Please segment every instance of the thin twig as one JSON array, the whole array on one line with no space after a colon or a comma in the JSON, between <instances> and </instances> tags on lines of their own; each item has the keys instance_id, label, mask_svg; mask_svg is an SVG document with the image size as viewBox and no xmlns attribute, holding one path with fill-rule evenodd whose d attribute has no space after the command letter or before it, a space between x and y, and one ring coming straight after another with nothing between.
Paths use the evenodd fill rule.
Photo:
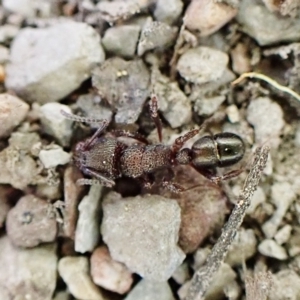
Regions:
<instances>
[{"instance_id":1,"label":"thin twig","mask_svg":"<svg viewBox=\"0 0 300 300\"><path fill-rule=\"evenodd\" d=\"M263 146L256 149L253 162L251 168L238 199L238 201L231 214L228 221L223 228L222 233L207 259L205 265L196 271L191 281L191 283L186 300L201 300L209 287L212 280L224 259L233 240L244 218L247 209L250 205L253 194L257 187L262 174L263 169L265 168L269 151L269 146Z\"/></svg>"},{"instance_id":2,"label":"thin twig","mask_svg":"<svg viewBox=\"0 0 300 300\"><path fill-rule=\"evenodd\" d=\"M248 78L254 78L262 80L268 83L274 87L275 88L290 95L299 101L300 101L300 95L296 93L296 92L289 88L279 84L279 83L267 76L259 73L254 72L250 72L248 73L244 73L230 84L235 85L241 82L243 79Z\"/></svg>"}]
</instances>

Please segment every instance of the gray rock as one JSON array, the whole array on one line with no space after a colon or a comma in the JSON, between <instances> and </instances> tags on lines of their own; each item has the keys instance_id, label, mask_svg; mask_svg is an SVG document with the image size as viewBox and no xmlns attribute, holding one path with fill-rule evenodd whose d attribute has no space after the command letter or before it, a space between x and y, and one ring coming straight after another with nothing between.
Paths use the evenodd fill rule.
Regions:
<instances>
[{"instance_id":1,"label":"gray rock","mask_svg":"<svg viewBox=\"0 0 300 300\"><path fill-rule=\"evenodd\" d=\"M158 0L156 3L156 7L154 11L154 15L157 21L163 22L170 25L177 21L181 14L183 9L183 2L180 0Z\"/></svg>"},{"instance_id":2,"label":"gray rock","mask_svg":"<svg viewBox=\"0 0 300 300\"><path fill-rule=\"evenodd\" d=\"M178 28L169 26L169 25L162 22L152 21L150 17L143 27L141 33L138 45L137 53L140 57L147 51L152 50L158 48L163 49L167 47L171 46L177 35Z\"/></svg>"},{"instance_id":3,"label":"gray rock","mask_svg":"<svg viewBox=\"0 0 300 300\"><path fill-rule=\"evenodd\" d=\"M158 70L154 73L152 73L152 77L154 78L153 89L158 98L158 103L159 109L172 128L176 128L181 126L190 122L192 117L192 109L191 104L189 100L181 90L176 82L171 82L169 78L162 75Z\"/></svg>"},{"instance_id":4,"label":"gray rock","mask_svg":"<svg viewBox=\"0 0 300 300\"><path fill-rule=\"evenodd\" d=\"M38 168L34 159L24 151L19 150L12 146L9 146L0 152L0 183L5 184L9 184L18 189L25 189L28 185L36 183L36 179L41 169Z\"/></svg>"},{"instance_id":5,"label":"gray rock","mask_svg":"<svg viewBox=\"0 0 300 300\"><path fill-rule=\"evenodd\" d=\"M225 71L229 60L229 58L227 54L221 51L207 47L201 45L201 47L190 49L183 54L179 59L177 65L177 69L182 77L187 81L199 84L205 83L217 80L221 78Z\"/></svg>"},{"instance_id":6,"label":"gray rock","mask_svg":"<svg viewBox=\"0 0 300 300\"><path fill-rule=\"evenodd\" d=\"M100 218L101 198L103 186L99 185L92 185L90 188L89 194L82 199L78 207L79 212L79 216L76 227L75 238L75 251L80 253L91 252L95 249L99 241L100 235L99 229L100 223Z\"/></svg>"},{"instance_id":7,"label":"gray rock","mask_svg":"<svg viewBox=\"0 0 300 300\"><path fill-rule=\"evenodd\" d=\"M29 110L29 105L23 101L18 97L7 94L0 94L0 122L1 126L0 127L0 138L9 136L13 129L21 123L25 118Z\"/></svg>"},{"instance_id":8,"label":"gray rock","mask_svg":"<svg viewBox=\"0 0 300 300\"><path fill-rule=\"evenodd\" d=\"M207 36L217 31L233 18L234 18L237 13L237 9L223 2L222 3L214 1L198 1L193 0L189 5L186 11L184 18L186 27L191 30L197 30L201 36Z\"/></svg>"},{"instance_id":9,"label":"gray rock","mask_svg":"<svg viewBox=\"0 0 300 300\"><path fill-rule=\"evenodd\" d=\"M270 257L275 258L279 260L285 260L289 257L288 256L285 249L281 246L277 244L274 240L270 239L267 239L263 241L258 245L258 251L263 255Z\"/></svg>"},{"instance_id":10,"label":"gray rock","mask_svg":"<svg viewBox=\"0 0 300 300\"><path fill-rule=\"evenodd\" d=\"M249 105L247 111L247 118L248 122L254 126L255 136L255 142L258 144L264 144L267 140L269 144L271 144L272 148L277 148L281 140L280 137L281 131L285 123L283 117L283 112L281 107L277 103L266 97L259 97L259 98L252 100Z\"/></svg>"},{"instance_id":11,"label":"gray rock","mask_svg":"<svg viewBox=\"0 0 300 300\"><path fill-rule=\"evenodd\" d=\"M224 95L221 95L217 96L208 98L204 98L200 99L195 103L194 107L196 112L201 116L209 116L216 112L222 103L226 100L226 96Z\"/></svg>"},{"instance_id":12,"label":"gray rock","mask_svg":"<svg viewBox=\"0 0 300 300\"><path fill-rule=\"evenodd\" d=\"M279 245L285 244L289 240L291 236L292 226L288 224L287 224L284 226L279 230L278 231L274 237L274 238Z\"/></svg>"},{"instance_id":13,"label":"gray rock","mask_svg":"<svg viewBox=\"0 0 300 300\"><path fill-rule=\"evenodd\" d=\"M92 82L94 86L98 89L100 96L107 100L112 109L116 111L115 120L118 123L134 123L138 118L141 112L146 99L149 95L149 87L150 75L146 66L142 60L138 60L126 61L120 58L116 57L107 60L98 68L93 71Z\"/></svg>"},{"instance_id":14,"label":"gray rock","mask_svg":"<svg viewBox=\"0 0 300 300\"><path fill-rule=\"evenodd\" d=\"M6 63L9 59L9 50L8 48L3 46L4 45L0 45L0 63L2 64Z\"/></svg>"},{"instance_id":15,"label":"gray rock","mask_svg":"<svg viewBox=\"0 0 300 300\"><path fill-rule=\"evenodd\" d=\"M270 219L265 222L262 227L263 233L269 238L273 238L276 233L285 215L293 201L296 199L296 195L294 189L293 191L292 185L287 182L274 182L271 188L271 199L273 203L276 207L276 210Z\"/></svg>"},{"instance_id":16,"label":"gray rock","mask_svg":"<svg viewBox=\"0 0 300 300\"><path fill-rule=\"evenodd\" d=\"M51 149L45 150L41 150L39 154L39 158L46 169L47 168L54 168L59 165L64 165L68 163L70 161L71 155L63 150L61 147L57 146L52 146Z\"/></svg>"},{"instance_id":17,"label":"gray rock","mask_svg":"<svg viewBox=\"0 0 300 300\"><path fill-rule=\"evenodd\" d=\"M239 11L237 17L238 22L243 26L243 30L248 34L254 38L261 46L269 45L281 42L287 42L298 41L300 38L300 18L295 18L283 17L278 14L270 12L262 2L257 0L242 0L241 2Z\"/></svg>"},{"instance_id":18,"label":"gray rock","mask_svg":"<svg viewBox=\"0 0 300 300\"><path fill-rule=\"evenodd\" d=\"M0 43L5 43L9 42L16 37L20 30L18 26L10 24L5 24L1 26L0 27Z\"/></svg>"},{"instance_id":19,"label":"gray rock","mask_svg":"<svg viewBox=\"0 0 300 300\"><path fill-rule=\"evenodd\" d=\"M130 292L125 299L126 300L149 300L158 299L169 300L173 300L175 299L173 295L170 287L168 283L166 282L155 282L144 279L142 279Z\"/></svg>"},{"instance_id":20,"label":"gray rock","mask_svg":"<svg viewBox=\"0 0 300 300\"><path fill-rule=\"evenodd\" d=\"M137 25L121 25L123 26L114 27L107 29L103 38L102 43L106 51L111 53L115 55L127 58L131 58L135 56L136 49L141 27Z\"/></svg>"},{"instance_id":21,"label":"gray rock","mask_svg":"<svg viewBox=\"0 0 300 300\"><path fill-rule=\"evenodd\" d=\"M26 295L27 299L44 300L51 300L56 286L57 274L57 263L56 244L50 244L29 249L24 249L13 246L8 237L4 236L0 238L0 266L0 286L6 288L11 297L8 299L26 299L22 296Z\"/></svg>"},{"instance_id":22,"label":"gray rock","mask_svg":"<svg viewBox=\"0 0 300 300\"><path fill-rule=\"evenodd\" d=\"M299 275L295 272L291 270L282 270L272 276L272 286L268 299L273 300L281 300L285 299L292 300L296 300L300 299L300 279Z\"/></svg>"},{"instance_id":23,"label":"gray rock","mask_svg":"<svg viewBox=\"0 0 300 300\"><path fill-rule=\"evenodd\" d=\"M179 206L175 200L167 199L160 196L150 195L140 196L122 199L120 195L116 193L110 193L106 197L103 203L103 219L101 229L103 239L108 246L112 257L116 260L122 262L133 272L137 273L146 279L157 281L165 281L170 278L173 273L182 262L185 256L181 249L177 245L179 228L181 219Z\"/></svg>"},{"instance_id":24,"label":"gray rock","mask_svg":"<svg viewBox=\"0 0 300 300\"><path fill-rule=\"evenodd\" d=\"M32 18L37 16L37 14L41 17L49 17L49 13L51 10L51 1L45 0L41 0L37 1L33 0L4 0L3 3L3 7L8 10L14 13L19 14L23 16L28 18Z\"/></svg>"},{"instance_id":25,"label":"gray rock","mask_svg":"<svg viewBox=\"0 0 300 300\"><path fill-rule=\"evenodd\" d=\"M102 300L104 299L100 291L92 281L89 272L89 265L88 258L83 256L77 257L72 257L68 256L60 259L58 266L58 271L60 275L63 279L67 286L70 292L74 297L79 299L98 300Z\"/></svg>"},{"instance_id":26,"label":"gray rock","mask_svg":"<svg viewBox=\"0 0 300 300\"><path fill-rule=\"evenodd\" d=\"M8 236L15 245L22 247L34 247L42 243L48 242L52 242L55 240L57 233L57 224L55 218L50 218L48 211L49 207L47 202L31 195L23 196L17 203L16 206L11 209L7 215L6 226Z\"/></svg>"},{"instance_id":27,"label":"gray rock","mask_svg":"<svg viewBox=\"0 0 300 300\"><path fill-rule=\"evenodd\" d=\"M251 229L244 230L246 229L241 228L236 235L227 255L225 261L231 266L241 265L243 263L253 256L256 252L256 246L257 242L254 231Z\"/></svg>"},{"instance_id":28,"label":"gray rock","mask_svg":"<svg viewBox=\"0 0 300 300\"><path fill-rule=\"evenodd\" d=\"M13 90L18 94L25 97L26 101L44 103L58 101L80 86L80 84L90 76L91 70L95 64L100 63L104 61L104 52L100 44L100 37L94 29L86 24L67 21L47 28L37 29L30 28L22 29L12 44L10 60L11 62L7 67L6 87Z\"/></svg>"},{"instance_id":29,"label":"gray rock","mask_svg":"<svg viewBox=\"0 0 300 300\"><path fill-rule=\"evenodd\" d=\"M115 292L121 294L127 293L130 289L133 282L133 278L132 274L125 265L112 259L108 250L105 246L98 247L92 254L90 259L91 269L91 275L94 283L110 291Z\"/></svg>"},{"instance_id":30,"label":"gray rock","mask_svg":"<svg viewBox=\"0 0 300 300\"><path fill-rule=\"evenodd\" d=\"M109 122L112 120L113 113L111 109L102 103L101 97L99 95L92 93L88 94L87 94L79 96L77 101L76 103L78 108L82 111L83 111L83 116L86 117L95 119L106 120ZM99 124L95 123L89 125L96 130L99 126Z\"/></svg>"},{"instance_id":31,"label":"gray rock","mask_svg":"<svg viewBox=\"0 0 300 300\"><path fill-rule=\"evenodd\" d=\"M43 126L44 131L48 134L52 136L64 147L69 145L70 141L73 131L72 129L73 121L66 119L61 113L61 109L68 113L71 113L71 109L68 106L57 103L48 103L43 105L40 109L41 115L41 122Z\"/></svg>"}]
</instances>

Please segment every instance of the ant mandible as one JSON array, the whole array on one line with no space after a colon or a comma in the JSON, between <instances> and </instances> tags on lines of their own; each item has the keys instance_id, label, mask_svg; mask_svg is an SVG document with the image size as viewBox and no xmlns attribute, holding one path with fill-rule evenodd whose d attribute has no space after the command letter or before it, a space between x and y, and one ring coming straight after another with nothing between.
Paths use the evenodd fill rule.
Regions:
<instances>
[{"instance_id":1,"label":"ant mandible","mask_svg":"<svg viewBox=\"0 0 300 300\"><path fill-rule=\"evenodd\" d=\"M216 168L231 166L241 160L244 155L245 149L243 141L238 135L226 132L202 137L195 142L191 148L182 148L187 141L195 136L199 133L200 129L194 129L179 137L175 141L171 146L161 144L162 140L162 124L158 114L157 96L153 95L149 105L151 116L156 126L160 144L150 145L146 138L138 133L132 133L118 130L110 133L111 137L103 136L103 133L109 124L107 120L100 120L85 118L81 117L61 111L66 118L79 122L92 123L99 123L99 127L92 137L77 143L73 156L73 160L78 168L85 174L93 178L92 180L84 178L78 180L78 184L92 184L96 182L108 187L115 186L115 179L124 176L138 179L145 188L150 188L154 184L153 175L157 170L165 168L170 169L177 165L190 165L207 178L215 183L227 179L237 176L241 171L239 170L232 171L221 176L216 176ZM161 185L176 193L186 190L175 183L169 181L163 180ZM119 137L129 137L135 139L140 142L130 146L117 139Z\"/></svg>"}]
</instances>

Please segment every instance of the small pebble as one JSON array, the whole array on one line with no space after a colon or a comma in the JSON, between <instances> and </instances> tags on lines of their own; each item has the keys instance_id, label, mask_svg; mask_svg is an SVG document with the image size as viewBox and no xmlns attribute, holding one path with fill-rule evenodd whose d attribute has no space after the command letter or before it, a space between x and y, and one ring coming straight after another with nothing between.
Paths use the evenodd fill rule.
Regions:
<instances>
[{"instance_id":1,"label":"small pebble","mask_svg":"<svg viewBox=\"0 0 300 300\"><path fill-rule=\"evenodd\" d=\"M292 226L288 224L284 226L276 233L276 235L274 237L275 241L280 245L287 243L291 236Z\"/></svg>"},{"instance_id":2,"label":"small pebble","mask_svg":"<svg viewBox=\"0 0 300 300\"><path fill-rule=\"evenodd\" d=\"M156 2L156 6L154 11L154 15L156 20L171 25L177 21L181 14L183 9L183 4L182 0L159 0Z\"/></svg>"},{"instance_id":3,"label":"small pebble","mask_svg":"<svg viewBox=\"0 0 300 300\"><path fill-rule=\"evenodd\" d=\"M75 232L78 215L78 204L81 198L82 192L84 191L84 187L75 183L78 179L82 178L82 174L78 170L72 166L70 166L65 170L64 177L64 204L65 204L63 228L64 236L68 237L74 240L75 236Z\"/></svg>"},{"instance_id":4,"label":"small pebble","mask_svg":"<svg viewBox=\"0 0 300 300\"><path fill-rule=\"evenodd\" d=\"M270 219L263 224L262 229L267 238L271 238L275 235L285 215L293 201L295 200L296 196L291 184L287 182L273 182L271 189L271 199L273 203L276 207L276 210Z\"/></svg>"},{"instance_id":5,"label":"small pebble","mask_svg":"<svg viewBox=\"0 0 300 300\"><path fill-rule=\"evenodd\" d=\"M70 154L64 151L63 150L61 147L57 146L55 148L47 150L41 150L39 154L39 158L46 169L47 168L54 168L59 165L63 165L67 164L70 160Z\"/></svg>"},{"instance_id":6,"label":"small pebble","mask_svg":"<svg viewBox=\"0 0 300 300\"><path fill-rule=\"evenodd\" d=\"M152 50L157 48L162 49L171 46L175 39L177 35L178 27L172 27L165 23L156 21L152 21L150 17L143 27L140 36L138 44L137 52L138 56L142 56L146 51Z\"/></svg>"},{"instance_id":7,"label":"small pebble","mask_svg":"<svg viewBox=\"0 0 300 300\"><path fill-rule=\"evenodd\" d=\"M243 43L238 43L231 51L232 67L233 71L238 74L242 74L248 72L250 72L251 69L250 58L247 52L248 51L247 46Z\"/></svg>"},{"instance_id":8,"label":"small pebble","mask_svg":"<svg viewBox=\"0 0 300 300\"><path fill-rule=\"evenodd\" d=\"M175 200L169 199L156 195L148 195L132 197L123 199L119 194L112 192L105 197L103 204L103 219L101 229L103 239L108 246L112 258L123 263L132 271L147 279L162 282L168 280L176 269L182 262L185 256L181 249L177 246L180 222L181 223L180 208Z\"/></svg>"},{"instance_id":9,"label":"small pebble","mask_svg":"<svg viewBox=\"0 0 300 300\"><path fill-rule=\"evenodd\" d=\"M156 299L171 300L175 300L171 289L168 283L169 282L156 282L144 279L143 279L132 289L124 300L152 300Z\"/></svg>"},{"instance_id":10,"label":"small pebble","mask_svg":"<svg viewBox=\"0 0 300 300\"><path fill-rule=\"evenodd\" d=\"M241 0L239 10L237 16L237 20L242 27L243 31L249 35L254 38L259 45L264 46L275 44L279 44L281 42L288 42L299 41L300 37L300 18L295 18L283 17L278 14L270 12L263 3L259 0Z\"/></svg>"},{"instance_id":11,"label":"small pebble","mask_svg":"<svg viewBox=\"0 0 300 300\"><path fill-rule=\"evenodd\" d=\"M122 123L126 124L133 123L138 119L149 93L150 74L146 66L142 60L136 60L126 61L118 57L113 57L115 58L108 59L99 67L95 68L93 72L92 81L93 86L98 89L99 95L106 100L110 105L112 110L116 111L115 119L116 123Z\"/></svg>"},{"instance_id":12,"label":"small pebble","mask_svg":"<svg viewBox=\"0 0 300 300\"><path fill-rule=\"evenodd\" d=\"M10 296L7 300L18 299L51 300L56 287L57 279L57 248L55 244L49 244L29 249L15 247L7 236L1 236L0 241L0 266L0 294L1 292L1 287L7 290ZM6 300L2 298L2 293L1 296L1 300Z\"/></svg>"},{"instance_id":13,"label":"small pebble","mask_svg":"<svg viewBox=\"0 0 300 300\"><path fill-rule=\"evenodd\" d=\"M285 260L289 257L288 256L285 249L281 246L277 244L274 240L270 239L264 239L258 246L258 250L261 254L266 256L269 257L275 258L279 260Z\"/></svg>"},{"instance_id":14,"label":"small pebble","mask_svg":"<svg viewBox=\"0 0 300 300\"><path fill-rule=\"evenodd\" d=\"M296 300L300 299L300 278L298 274L291 270L285 269L287 270L282 270L272 276L272 285L270 293L268 299L273 300L281 300L285 299L292 300Z\"/></svg>"},{"instance_id":15,"label":"small pebble","mask_svg":"<svg viewBox=\"0 0 300 300\"><path fill-rule=\"evenodd\" d=\"M229 59L228 55L224 52L212 48L201 46L197 48L190 49L183 54L179 59L177 65L177 69L182 77L187 81L199 84L205 83L217 80L221 78L226 69Z\"/></svg>"},{"instance_id":16,"label":"small pebble","mask_svg":"<svg viewBox=\"0 0 300 300\"><path fill-rule=\"evenodd\" d=\"M170 81L168 77L164 76L158 71L153 71L152 75L154 79L153 88L154 92L158 98L158 102L159 110L163 115L164 117L169 123L172 128L176 128L181 126L190 122L192 117L192 109L191 104L189 100L186 96L180 89L177 83Z\"/></svg>"},{"instance_id":17,"label":"small pebble","mask_svg":"<svg viewBox=\"0 0 300 300\"><path fill-rule=\"evenodd\" d=\"M70 108L66 105L64 105L57 103L48 103L43 105L40 109L41 115L41 122L43 126L44 131L48 134L52 136L64 147L68 146L70 142L73 131L73 127L72 129L73 122L61 114L61 110L62 110L68 113L72 113Z\"/></svg>"},{"instance_id":18,"label":"small pebble","mask_svg":"<svg viewBox=\"0 0 300 300\"><path fill-rule=\"evenodd\" d=\"M93 282L90 276L89 271L89 265L88 258L83 256L77 257L64 257L59 260L58 267L58 271L60 275L66 284L70 292L74 297L79 299L98 300L104 300L104 299L100 291L97 287Z\"/></svg>"},{"instance_id":19,"label":"small pebble","mask_svg":"<svg viewBox=\"0 0 300 300\"><path fill-rule=\"evenodd\" d=\"M133 281L132 273L123 264L113 260L110 255L108 250L104 245L95 249L91 257L91 275L94 283L110 291L115 292L121 294L127 293L130 289Z\"/></svg>"},{"instance_id":20,"label":"small pebble","mask_svg":"<svg viewBox=\"0 0 300 300\"><path fill-rule=\"evenodd\" d=\"M123 25L121 26L113 27L106 30L105 34L102 40L102 43L106 51L115 55L127 58L133 58L135 54L138 41L141 29L141 27L137 25Z\"/></svg>"},{"instance_id":21,"label":"small pebble","mask_svg":"<svg viewBox=\"0 0 300 300\"><path fill-rule=\"evenodd\" d=\"M195 111L201 116L209 116L216 112L220 106L226 99L227 98L223 95L221 95L217 96L208 98L203 98L196 102L194 108L195 106Z\"/></svg>"},{"instance_id":22,"label":"small pebble","mask_svg":"<svg viewBox=\"0 0 300 300\"><path fill-rule=\"evenodd\" d=\"M94 250L99 242L100 234L99 228L100 224L100 218L101 198L103 186L99 185L92 185L87 196L82 199L78 207L79 212L79 216L76 227L75 238L75 251L81 253L90 252Z\"/></svg>"},{"instance_id":23,"label":"small pebble","mask_svg":"<svg viewBox=\"0 0 300 300\"><path fill-rule=\"evenodd\" d=\"M240 120L240 116L239 111L236 105L232 104L233 105L229 105L226 109L226 113L228 118L231 123L238 123Z\"/></svg>"},{"instance_id":24,"label":"small pebble","mask_svg":"<svg viewBox=\"0 0 300 300\"><path fill-rule=\"evenodd\" d=\"M43 104L49 102L59 101L80 86L82 82L89 78L91 74L91 70L96 64L104 61L105 55L100 42L100 36L92 27L86 24L72 21L65 21L46 28L28 28L22 29L14 41L11 48L10 62L7 66L6 88L13 90L27 101Z\"/></svg>"},{"instance_id":25,"label":"small pebble","mask_svg":"<svg viewBox=\"0 0 300 300\"><path fill-rule=\"evenodd\" d=\"M278 147L281 141L280 137L281 131L285 124L283 117L283 112L281 107L277 103L266 97L260 97L251 101L247 109L247 118L248 122L254 126L255 136L255 142L258 144L263 144L267 141L273 149Z\"/></svg>"},{"instance_id":26,"label":"small pebble","mask_svg":"<svg viewBox=\"0 0 300 300\"><path fill-rule=\"evenodd\" d=\"M175 271L172 276L172 277L177 283L181 285L183 284L190 279L190 275L189 266L187 262L183 262Z\"/></svg>"},{"instance_id":27,"label":"small pebble","mask_svg":"<svg viewBox=\"0 0 300 300\"><path fill-rule=\"evenodd\" d=\"M6 223L7 234L11 241L16 245L20 247L34 247L42 243L51 242L56 239L57 231L57 225L56 220L49 215L49 204L44 200L42 200L32 195L28 195L21 198L13 208L8 212Z\"/></svg>"},{"instance_id":28,"label":"small pebble","mask_svg":"<svg viewBox=\"0 0 300 300\"><path fill-rule=\"evenodd\" d=\"M230 247L227 255L225 260L230 266L234 266L243 264L245 262L250 258L255 255L256 251L257 240L255 236L254 230L250 229L244 230L246 229L240 229L236 235L233 242Z\"/></svg>"},{"instance_id":29,"label":"small pebble","mask_svg":"<svg viewBox=\"0 0 300 300\"><path fill-rule=\"evenodd\" d=\"M186 27L191 30L197 30L201 36L207 36L217 31L227 23L233 18L237 15L237 9L232 7L224 2L220 3L215 1L205 0L200 1L196 0L192 0L189 5L186 11L184 18L184 22Z\"/></svg>"},{"instance_id":30,"label":"small pebble","mask_svg":"<svg viewBox=\"0 0 300 300\"><path fill-rule=\"evenodd\" d=\"M0 138L9 136L13 129L21 123L25 118L29 110L29 105L17 97L9 94L0 94L0 122L1 126L0 127Z\"/></svg>"}]
</instances>

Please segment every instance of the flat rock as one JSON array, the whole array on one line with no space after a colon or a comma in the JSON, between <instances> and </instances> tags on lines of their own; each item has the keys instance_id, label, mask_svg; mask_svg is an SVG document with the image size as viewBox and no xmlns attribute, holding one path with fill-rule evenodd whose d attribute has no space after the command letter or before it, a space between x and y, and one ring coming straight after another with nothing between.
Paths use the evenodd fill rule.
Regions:
<instances>
[{"instance_id":1,"label":"flat rock","mask_svg":"<svg viewBox=\"0 0 300 300\"><path fill-rule=\"evenodd\" d=\"M137 273L146 279L157 281L165 281L170 278L173 273L182 262L185 256L181 249L177 245L179 228L181 220L179 204L174 200L155 195L149 195L126 198L123 199L119 194L112 192L107 195L103 203L103 219L101 229L103 239L108 246L112 258L123 263L133 272Z\"/></svg>"},{"instance_id":2,"label":"flat rock","mask_svg":"<svg viewBox=\"0 0 300 300\"><path fill-rule=\"evenodd\" d=\"M226 257L225 262L231 266L234 266L239 265L247 261L247 259L251 258L256 252L257 239L256 239L254 231L252 229L248 229L246 230L242 228L238 232L235 237L233 242L230 247L228 253Z\"/></svg>"},{"instance_id":3,"label":"flat rock","mask_svg":"<svg viewBox=\"0 0 300 300\"><path fill-rule=\"evenodd\" d=\"M83 256L77 257L69 257L71 256L60 259L58 266L58 271L60 275L63 279L67 286L70 292L74 297L79 299L98 300L102 300L104 299L100 291L97 287L93 282L89 274L89 267L88 258Z\"/></svg>"},{"instance_id":4,"label":"flat rock","mask_svg":"<svg viewBox=\"0 0 300 300\"><path fill-rule=\"evenodd\" d=\"M71 159L71 155L63 150L61 147L57 146L56 147L52 147L52 149L46 150L41 150L39 154L39 158L46 169L47 168L54 168L59 165L63 165L67 164L70 160Z\"/></svg>"},{"instance_id":5,"label":"flat rock","mask_svg":"<svg viewBox=\"0 0 300 300\"><path fill-rule=\"evenodd\" d=\"M125 299L126 300L149 300L158 299L169 300L173 300L175 299L172 293L172 291L168 283L166 282L154 282L149 280L143 279L130 291L130 292Z\"/></svg>"},{"instance_id":6,"label":"flat rock","mask_svg":"<svg viewBox=\"0 0 300 300\"><path fill-rule=\"evenodd\" d=\"M22 247L34 247L42 243L55 241L57 233L57 226L56 219L50 217L48 211L49 207L47 202L32 195L28 195L21 198L13 208L8 212L6 223L7 234L11 241L16 245Z\"/></svg>"},{"instance_id":7,"label":"flat rock","mask_svg":"<svg viewBox=\"0 0 300 300\"><path fill-rule=\"evenodd\" d=\"M104 245L100 247L96 248L92 254L90 261L91 267L91 275L94 283L110 291L115 292L121 294L127 293L130 289L133 282L132 274L125 265L112 259L108 250Z\"/></svg>"},{"instance_id":8,"label":"flat rock","mask_svg":"<svg viewBox=\"0 0 300 300\"><path fill-rule=\"evenodd\" d=\"M165 47L171 46L177 35L178 27L172 27L165 23L156 21L152 21L150 17L146 22L142 29L138 44L137 53L140 57L147 51L152 50L157 48L162 49L167 48Z\"/></svg>"},{"instance_id":9,"label":"flat rock","mask_svg":"<svg viewBox=\"0 0 300 300\"><path fill-rule=\"evenodd\" d=\"M1 123L0 130L0 138L7 137L11 133L13 129L21 123L24 119L29 110L29 105L23 101L19 98L15 96L7 94L0 94L0 125Z\"/></svg>"},{"instance_id":10,"label":"flat rock","mask_svg":"<svg viewBox=\"0 0 300 300\"><path fill-rule=\"evenodd\" d=\"M102 43L106 51L115 55L127 58L132 58L135 54L139 36L141 29L140 25L123 25L121 26L113 27L106 30L105 34L102 40Z\"/></svg>"},{"instance_id":11,"label":"flat rock","mask_svg":"<svg viewBox=\"0 0 300 300\"><path fill-rule=\"evenodd\" d=\"M281 300L285 299L294 300L298 300L300 297L300 278L298 274L292 270L291 270L285 269L287 270L282 270L272 276L272 285L268 300L269 299L274 300Z\"/></svg>"},{"instance_id":12,"label":"flat rock","mask_svg":"<svg viewBox=\"0 0 300 300\"><path fill-rule=\"evenodd\" d=\"M96 31L88 25L83 23L69 21L59 23L50 27L37 29L29 28L22 29L14 41L11 48L10 63L7 67L6 87L13 90L19 95L29 102L38 102L42 104L49 102L58 101L66 96L80 86L80 84L90 76L91 70L95 64L100 63L104 61L104 52L100 43L100 37Z\"/></svg>"},{"instance_id":13,"label":"flat rock","mask_svg":"<svg viewBox=\"0 0 300 300\"><path fill-rule=\"evenodd\" d=\"M101 198L103 186L99 185L91 185L89 192L81 201L78 207L79 212L79 216L76 227L75 238L75 251L82 253L89 252L93 251L96 247L99 241L100 235L99 229L100 223L100 218Z\"/></svg>"},{"instance_id":14,"label":"flat rock","mask_svg":"<svg viewBox=\"0 0 300 300\"><path fill-rule=\"evenodd\" d=\"M191 30L197 30L201 36L207 36L217 31L233 18L236 16L238 10L235 8L223 2L222 3L208 0L204 0L200 1L196 0L190 1L190 3L185 13L184 19L186 27Z\"/></svg>"},{"instance_id":15,"label":"flat rock","mask_svg":"<svg viewBox=\"0 0 300 300\"><path fill-rule=\"evenodd\" d=\"M0 152L0 183L5 184L9 184L18 189L25 189L28 185L36 183L36 179L40 171L34 159L25 151L21 151L13 146L9 146Z\"/></svg>"},{"instance_id":16,"label":"flat rock","mask_svg":"<svg viewBox=\"0 0 300 300\"><path fill-rule=\"evenodd\" d=\"M176 82L171 82L167 77L163 75L157 70L154 74L154 70L152 74L154 79L153 88L154 92L158 98L158 106L164 117L169 123L172 128L176 128L181 126L190 122L192 117L192 108L190 100L186 96L180 89Z\"/></svg>"},{"instance_id":17,"label":"flat rock","mask_svg":"<svg viewBox=\"0 0 300 300\"><path fill-rule=\"evenodd\" d=\"M221 78L226 69L229 59L228 55L224 52L211 48L205 46L201 46L197 48L190 49L183 54L179 59L177 65L177 69L182 77L187 81L199 84L205 83L217 80Z\"/></svg>"},{"instance_id":18,"label":"flat rock","mask_svg":"<svg viewBox=\"0 0 300 300\"><path fill-rule=\"evenodd\" d=\"M285 248L277 244L274 240L270 239L264 239L258 246L258 250L261 254L266 256L269 257L275 258L279 260L286 260L288 257Z\"/></svg>"},{"instance_id":19,"label":"flat rock","mask_svg":"<svg viewBox=\"0 0 300 300\"><path fill-rule=\"evenodd\" d=\"M22 296L25 295L27 299L43 300L51 300L56 286L57 274L57 263L56 244L49 244L29 249L24 249L16 247L13 245L7 236L0 237L0 266L0 286L3 287L10 296L8 299L26 299ZM2 290L0 287L0 294L1 299L6 299L2 297Z\"/></svg>"},{"instance_id":20,"label":"flat rock","mask_svg":"<svg viewBox=\"0 0 300 300\"><path fill-rule=\"evenodd\" d=\"M183 9L183 4L182 0L159 0L156 2L156 6L154 11L154 15L156 20L171 25L177 21L181 14Z\"/></svg>"},{"instance_id":21,"label":"flat rock","mask_svg":"<svg viewBox=\"0 0 300 300\"><path fill-rule=\"evenodd\" d=\"M73 131L72 124L73 126L73 121L68 119L61 114L61 110L71 114L71 109L66 105L58 103L48 103L43 105L40 109L41 117L41 121L44 131L48 134L52 136L64 147L69 145Z\"/></svg>"},{"instance_id":22,"label":"flat rock","mask_svg":"<svg viewBox=\"0 0 300 300\"><path fill-rule=\"evenodd\" d=\"M252 37L262 46L264 46L282 42L288 42L299 41L300 37L300 18L283 17L278 14L270 12L267 8L262 1L254 0L242 0L240 4L239 10L237 16L238 21L242 26L243 30Z\"/></svg>"},{"instance_id":23,"label":"flat rock","mask_svg":"<svg viewBox=\"0 0 300 300\"><path fill-rule=\"evenodd\" d=\"M283 112L281 107L277 103L266 97L260 97L251 101L247 109L247 118L248 122L254 126L255 138L255 142L259 144L264 144L267 140L272 146L272 148L277 148L281 140L280 137L281 131L285 123L283 117Z\"/></svg>"},{"instance_id":24,"label":"flat rock","mask_svg":"<svg viewBox=\"0 0 300 300\"><path fill-rule=\"evenodd\" d=\"M97 88L100 95L102 97L108 102L113 110L116 111L115 120L118 123L133 123L138 119L149 93L150 74L146 66L142 60L138 60L126 61L120 58L117 57L106 60L99 68L94 69L92 79L93 86Z\"/></svg>"}]
</instances>

